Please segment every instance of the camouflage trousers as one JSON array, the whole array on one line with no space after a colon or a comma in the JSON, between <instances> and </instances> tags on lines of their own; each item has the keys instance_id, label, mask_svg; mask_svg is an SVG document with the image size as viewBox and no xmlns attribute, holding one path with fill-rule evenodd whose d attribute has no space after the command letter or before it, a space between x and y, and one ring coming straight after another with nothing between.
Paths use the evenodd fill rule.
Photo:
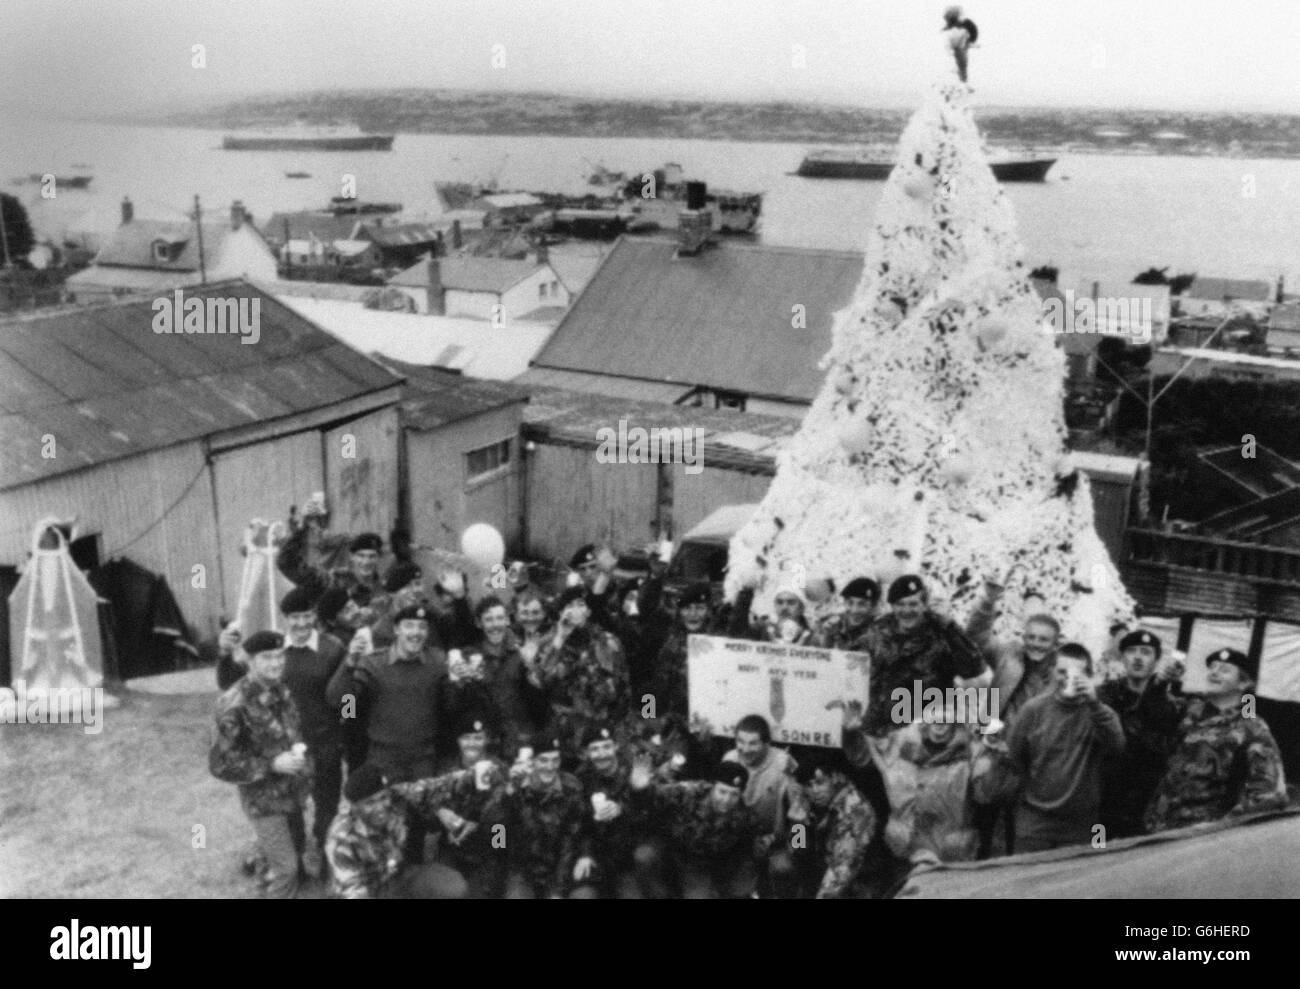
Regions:
<instances>
[{"instance_id":1,"label":"camouflage trousers","mask_svg":"<svg viewBox=\"0 0 1300 989\"><path fill-rule=\"evenodd\" d=\"M263 898L274 899L294 898L298 890L299 856L304 846L304 829L301 811L290 814L248 816L257 837L258 850L261 860L261 868L257 880L260 894Z\"/></svg>"}]
</instances>

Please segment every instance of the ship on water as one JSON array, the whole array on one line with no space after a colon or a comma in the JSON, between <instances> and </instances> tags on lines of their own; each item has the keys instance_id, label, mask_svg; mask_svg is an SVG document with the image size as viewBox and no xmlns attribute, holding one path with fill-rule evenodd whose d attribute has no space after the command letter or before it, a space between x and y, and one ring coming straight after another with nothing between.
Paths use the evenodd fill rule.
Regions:
<instances>
[{"instance_id":1,"label":"ship on water","mask_svg":"<svg viewBox=\"0 0 1300 989\"><path fill-rule=\"evenodd\" d=\"M810 153L804 158L795 174L803 177L872 180L886 180L896 163L873 152L849 149L827 149ZM995 156L989 161L995 176L1000 182L1043 182L1057 159L1036 155L1014 156Z\"/></svg>"},{"instance_id":2,"label":"ship on water","mask_svg":"<svg viewBox=\"0 0 1300 989\"><path fill-rule=\"evenodd\" d=\"M223 150L258 151L390 151L396 135L365 133L355 126L323 127L299 126L287 129L256 131L224 135L222 144Z\"/></svg>"}]
</instances>

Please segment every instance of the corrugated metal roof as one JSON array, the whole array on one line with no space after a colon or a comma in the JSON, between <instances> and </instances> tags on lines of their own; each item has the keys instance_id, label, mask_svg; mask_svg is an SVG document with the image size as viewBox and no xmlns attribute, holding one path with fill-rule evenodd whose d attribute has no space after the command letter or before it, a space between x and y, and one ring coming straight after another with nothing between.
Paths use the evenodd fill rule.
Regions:
<instances>
[{"instance_id":1,"label":"corrugated metal roof","mask_svg":"<svg viewBox=\"0 0 1300 989\"><path fill-rule=\"evenodd\" d=\"M733 390L752 395L811 401L822 385L824 374L816 365L829 348L833 315L848 304L861 277L865 257L856 252L720 243L695 256L677 258L675 241L667 239L620 238L535 362L537 366ZM805 307L806 328L794 328L795 305Z\"/></svg>"},{"instance_id":2,"label":"corrugated metal roof","mask_svg":"<svg viewBox=\"0 0 1300 989\"><path fill-rule=\"evenodd\" d=\"M439 236L439 226L429 223L411 223L388 226L366 226L366 232L375 243L385 247L410 246L435 243Z\"/></svg>"},{"instance_id":3,"label":"corrugated metal roof","mask_svg":"<svg viewBox=\"0 0 1300 989\"><path fill-rule=\"evenodd\" d=\"M313 211L274 213L260 228L265 238L281 244L286 240L285 227L288 223L288 239L295 240L307 239L313 235L319 240L328 242L339 239L351 239L361 222L356 215L338 215Z\"/></svg>"},{"instance_id":4,"label":"corrugated metal roof","mask_svg":"<svg viewBox=\"0 0 1300 989\"><path fill-rule=\"evenodd\" d=\"M242 281L228 281L185 292L185 298L260 299L260 339L256 345L243 344L238 334L155 334L152 298L72 309L0 321L0 432L7 440L0 457L0 489L51 477L71 470L274 418L316 410L397 384L401 378L342 343L263 292ZM55 435L57 456L48 460L41 456L42 436Z\"/></svg>"},{"instance_id":5,"label":"corrugated metal roof","mask_svg":"<svg viewBox=\"0 0 1300 989\"><path fill-rule=\"evenodd\" d=\"M613 397L673 404L691 390L682 384L670 384L585 372L538 367L532 367L515 379L516 383L528 386L552 387Z\"/></svg>"},{"instance_id":6,"label":"corrugated metal roof","mask_svg":"<svg viewBox=\"0 0 1300 989\"><path fill-rule=\"evenodd\" d=\"M491 411L511 404L527 402L530 398L528 390L509 383L471 378L443 370L418 366L390 360L393 369L408 379L403 393L402 420L404 426L417 429L431 429L471 416Z\"/></svg>"},{"instance_id":7,"label":"corrugated metal roof","mask_svg":"<svg viewBox=\"0 0 1300 989\"><path fill-rule=\"evenodd\" d=\"M514 260L492 257L463 256L439 258L441 283L445 289L501 294L538 270L541 265L532 260ZM429 285L431 258L425 257L387 281L387 285L425 287Z\"/></svg>"}]
</instances>

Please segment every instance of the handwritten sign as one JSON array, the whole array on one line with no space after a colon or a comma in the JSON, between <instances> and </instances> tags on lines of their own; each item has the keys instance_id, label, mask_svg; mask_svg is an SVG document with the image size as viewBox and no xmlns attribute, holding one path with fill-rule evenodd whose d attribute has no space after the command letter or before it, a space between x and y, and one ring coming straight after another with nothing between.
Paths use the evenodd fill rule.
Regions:
<instances>
[{"instance_id":1,"label":"handwritten sign","mask_svg":"<svg viewBox=\"0 0 1300 989\"><path fill-rule=\"evenodd\" d=\"M697 635L688 638L688 662L690 713L708 719L715 734L731 737L739 719L754 713L765 717L771 726L774 743L841 747L842 703L853 699L866 704L869 678L869 657L862 653Z\"/></svg>"}]
</instances>

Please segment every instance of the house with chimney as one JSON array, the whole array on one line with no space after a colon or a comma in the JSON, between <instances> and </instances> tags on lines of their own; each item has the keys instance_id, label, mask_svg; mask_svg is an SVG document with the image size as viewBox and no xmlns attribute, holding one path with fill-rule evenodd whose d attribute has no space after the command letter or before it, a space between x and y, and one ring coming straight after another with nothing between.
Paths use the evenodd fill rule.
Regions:
<instances>
[{"instance_id":1,"label":"house with chimney","mask_svg":"<svg viewBox=\"0 0 1300 989\"><path fill-rule=\"evenodd\" d=\"M1282 300L1283 286L1280 279L1276 289L1267 281L1198 276L1179 299L1179 314L1186 316L1208 316L1221 318L1236 312L1247 313L1258 319L1266 318L1273 304Z\"/></svg>"},{"instance_id":2,"label":"house with chimney","mask_svg":"<svg viewBox=\"0 0 1300 989\"><path fill-rule=\"evenodd\" d=\"M516 320L540 308L568 307L571 301L571 293L542 248L529 259L472 256L435 257L430 254L386 283L414 299L418 313L472 318L502 322Z\"/></svg>"},{"instance_id":3,"label":"house with chimney","mask_svg":"<svg viewBox=\"0 0 1300 989\"><path fill-rule=\"evenodd\" d=\"M708 210L681 210L678 229L671 235L643 237L623 235L616 242L520 382L601 394L617 398L802 417L821 387L826 373L818 365L830 346L834 314L848 304L863 273L864 255L859 252L779 246L713 239Z\"/></svg>"},{"instance_id":4,"label":"house with chimney","mask_svg":"<svg viewBox=\"0 0 1300 989\"><path fill-rule=\"evenodd\" d=\"M276 257L239 200L233 202L226 217L216 213L203 217L203 222L137 219L130 198L122 199L120 223L98 252L92 265L68 279L65 287L78 303L97 303L136 293L148 293L236 278L274 280L276 276Z\"/></svg>"}]
</instances>

